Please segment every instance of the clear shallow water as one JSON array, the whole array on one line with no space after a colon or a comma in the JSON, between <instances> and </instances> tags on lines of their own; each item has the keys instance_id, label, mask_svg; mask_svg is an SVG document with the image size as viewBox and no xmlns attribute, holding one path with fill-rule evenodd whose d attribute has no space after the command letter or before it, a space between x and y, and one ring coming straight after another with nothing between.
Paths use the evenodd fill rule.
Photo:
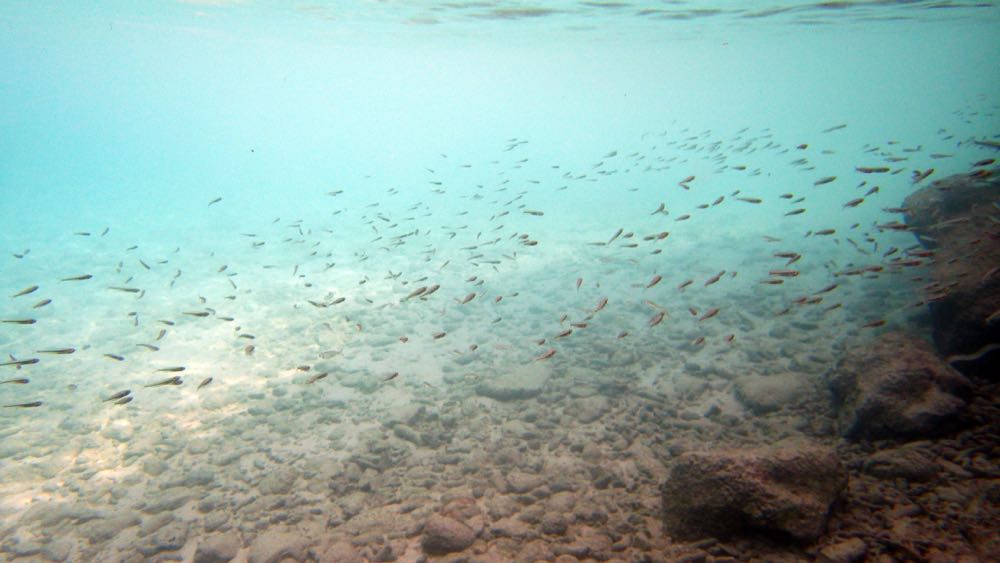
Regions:
<instances>
[{"instance_id":1,"label":"clear shallow water","mask_svg":"<svg viewBox=\"0 0 1000 563\"><path fill-rule=\"evenodd\" d=\"M365 469L356 458L380 445L405 451L411 460L379 471L404 478L450 446L473 444L454 480L415 491L388 480L363 500L375 510L417 497L428 511L445 491L467 490L492 471L508 471L509 424L537 403L502 403L482 394L480 384L522 372L557 396L574 389L623 402L676 397L675 382L698 374L720 385L734 374L788 371L820 375L842 350L876 334L862 325L885 318L887 328L923 329L919 271L893 265L887 250L915 245L913 236L876 227L901 218L892 212L914 188L912 172L935 169L930 180L961 172L996 152L970 142L998 134L997 8L989 3L940 2L772 4L458 3L329 3L185 2L136 7L127 2L86 9L31 2L8 4L0 15L0 247L0 287L7 296L38 284L30 295L4 298L0 319L38 322L0 325L0 353L38 364L3 367L2 379L30 379L0 386L2 404L43 403L39 408L3 408L3 545L62 542L48 554L112 560L152 541L133 525L107 536L81 531L73 517L40 522L25 511L60 503L108 514L143 514L169 475L212 474L211 480L171 483L202 495L263 496L262 478L276 471L294 470L298 495L287 512L307 537L352 534L327 517L344 509L325 487ZM183 507L176 515L185 554L215 529L238 530L246 543L270 526L268 511L223 505L203 512ZM574 417L579 405L554 403L550 432L571 442L614 427L614 414L585 423ZM437 437L416 444L399 436L398 415L417 404L435 415L405 422ZM569 454L556 443L534 454L538 466L556 473ZM799 253L795 277L769 276L787 263L774 252ZM839 287L811 306L794 303L834 283ZM121 406L100 400L127 388L134 400ZM185 366L180 386L143 387L174 375ZM837 275L853 268L882 265L865 276ZM406 297L433 284L441 289L425 299ZM727 411L742 417L739 405L719 399ZM866 175L856 168L881 166L890 171Z\"/></svg>"}]
</instances>

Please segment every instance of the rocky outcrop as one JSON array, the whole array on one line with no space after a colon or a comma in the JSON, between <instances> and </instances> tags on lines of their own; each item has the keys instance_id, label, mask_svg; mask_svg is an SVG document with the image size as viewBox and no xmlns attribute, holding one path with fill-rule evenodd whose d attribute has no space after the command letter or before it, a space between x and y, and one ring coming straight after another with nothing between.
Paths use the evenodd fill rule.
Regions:
<instances>
[{"instance_id":1,"label":"rocky outcrop","mask_svg":"<svg viewBox=\"0 0 1000 563\"><path fill-rule=\"evenodd\" d=\"M916 442L898 447L878 451L868 456L862 467L864 473L883 479L893 479L900 478L916 482L926 482L934 478L939 472L938 466L927 450L927 442Z\"/></svg>"},{"instance_id":2,"label":"rocky outcrop","mask_svg":"<svg viewBox=\"0 0 1000 563\"><path fill-rule=\"evenodd\" d=\"M249 563L277 563L289 559L297 561L304 560L311 541L308 537L294 531L275 528L271 528L261 533L251 545L248 557Z\"/></svg>"},{"instance_id":3,"label":"rocky outcrop","mask_svg":"<svg viewBox=\"0 0 1000 563\"><path fill-rule=\"evenodd\" d=\"M676 538L691 539L708 536L724 537L736 534L759 532L776 533L804 541L814 541L824 532L830 508L847 483L847 474L833 449L806 442L794 442L775 447L733 449L707 452L683 453L673 466L668 479L661 487L664 522L669 533Z\"/></svg>"},{"instance_id":4,"label":"rocky outcrop","mask_svg":"<svg viewBox=\"0 0 1000 563\"><path fill-rule=\"evenodd\" d=\"M735 383L735 394L737 398L748 410L757 415L761 415L776 411L786 406L794 406L804 402L816 394L816 387L815 382L805 375L794 373L782 373L770 376L748 375L738 378Z\"/></svg>"},{"instance_id":5,"label":"rocky outcrop","mask_svg":"<svg viewBox=\"0 0 1000 563\"><path fill-rule=\"evenodd\" d=\"M200 542L195 552L194 559L194 563L226 563L234 559L240 550L241 544L239 537L235 532L226 532L228 533L219 534L208 537Z\"/></svg>"},{"instance_id":6,"label":"rocky outcrop","mask_svg":"<svg viewBox=\"0 0 1000 563\"><path fill-rule=\"evenodd\" d=\"M462 551L471 546L475 540L475 531L465 524L451 517L435 514L430 517L425 524L421 541L421 546L426 553L439 555Z\"/></svg>"},{"instance_id":7,"label":"rocky outcrop","mask_svg":"<svg viewBox=\"0 0 1000 563\"><path fill-rule=\"evenodd\" d=\"M540 364L531 364L526 366L521 366L514 371L501 374L483 381L476 387L477 394L500 401L510 401L530 399L540 394L545 386L549 373L547 368Z\"/></svg>"},{"instance_id":8,"label":"rocky outcrop","mask_svg":"<svg viewBox=\"0 0 1000 563\"><path fill-rule=\"evenodd\" d=\"M864 541L858 538L851 538L823 548L818 555L816 560L820 563L852 563L864 560L867 551L867 547Z\"/></svg>"},{"instance_id":9,"label":"rocky outcrop","mask_svg":"<svg viewBox=\"0 0 1000 563\"><path fill-rule=\"evenodd\" d=\"M977 174L956 175L934 183L910 195L904 202L906 224L916 235L925 248L933 252L931 257L911 256L906 258L923 260L930 268L933 281L925 290L932 318L934 343L942 356L975 355L991 343L1000 343L1000 319L988 320L1000 307L1000 223L996 220L1000 213L994 203L1000 200L1000 178L981 172ZM1000 366L1000 350L995 349L992 353L958 366L968 373L993 375Z\"/></svg>"},{"instance_id":10,"label":"rocky outcrop","mask_svg":"<svg viewBox=\"0 0 1000 563\"><path fill-rule=\"evenodd\" d=\"M944 434L953 428L958 416L964 409L972 386L965 377L938 358L927 341L898 333L887 333L867 345L849 350L834 369L825 376L832 395L841 435L853 440L878 440L882 439L903 441Z\"/></svg>"}]
</instances>

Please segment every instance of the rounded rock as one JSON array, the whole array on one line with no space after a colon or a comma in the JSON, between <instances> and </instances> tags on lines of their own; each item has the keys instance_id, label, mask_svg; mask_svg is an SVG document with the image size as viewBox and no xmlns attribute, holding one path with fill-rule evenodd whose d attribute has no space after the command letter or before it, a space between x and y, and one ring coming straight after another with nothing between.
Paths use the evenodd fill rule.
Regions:
<instances>
[{"instance_id":1,"label":"rounded rock","mask_svg":"<svg viewBox=\"0 0 1000 563\"><path fill-rule=\"evenodd\" d=\"M430 554L445 554L463 551L472 545L475 540L475 532L468 526L463 523L451 518L435 514L430 517L425 524L421 541L421 545L424 551Z\"/></svg>"}]
</instances>

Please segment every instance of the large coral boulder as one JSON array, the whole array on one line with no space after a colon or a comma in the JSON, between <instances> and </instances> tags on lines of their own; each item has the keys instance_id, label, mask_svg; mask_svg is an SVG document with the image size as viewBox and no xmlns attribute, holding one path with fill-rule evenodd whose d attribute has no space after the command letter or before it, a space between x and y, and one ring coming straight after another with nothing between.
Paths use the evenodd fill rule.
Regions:
<instances>
[{"instance_id":1,"label":"large coral boulder","mask_svg":"<svg viewBox=\"0 0 1000 563\"><path fill-rule=\"evenodd\" d=\"M708 452L689 452L680 456L673 466L668 479L661 487L664 522L669 533L679 539L694 539L707 536L724 537L736 534L762 532L789 536L802 541L814 541L824 532L831 507L847 484L847 474L833 449L808 442L791 442L773 447L732 449Z\"/></svg>"},{"instance_id":2,"label":"large coral boulder","mask_svg":"<svg viewBox=\"0 0 1000 563\"><path fill-rule=\"evenodd\" d=\"M929 342L899 333L887 333L867 345L849 350L825 377L831 391L841 434L851 440L890 440L905 441L943 434L952 429L960 413L964 410L971 388L969 380L937 357Z\"/></svg>"},{"instance_id":3,"label":"large coral boulder","mask_svg":"<svg viewBox=\"0 0 1000 563\"><path fill-rule=\"evenodd\" d=\"M939 352L944 356L974 356L958 365L964 371L993 377L1000 365L1000 349L992 348L993 352L976 358L988 345L1000 342L1000 319L990 318L1000 307L1000 223L996 220L1000 213L995 204L1000 198L1000 176L982 173L955 175L932 184L908 196L904 202L906 224L915 234L923 246L934 253L932 257L921 258L930 268L932 283L927 286L925 298L929 304L933 323L933 338Z\"/></svg>"}]
</instances>

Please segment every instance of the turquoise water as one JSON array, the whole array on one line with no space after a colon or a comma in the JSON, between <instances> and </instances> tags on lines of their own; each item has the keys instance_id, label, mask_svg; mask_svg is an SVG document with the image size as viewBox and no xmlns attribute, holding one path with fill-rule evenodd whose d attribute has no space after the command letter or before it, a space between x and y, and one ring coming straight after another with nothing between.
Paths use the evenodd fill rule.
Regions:
<instances>
[{"instance_id":1,"label":"turquoise water","mask_svg":"<svg viewBox=\"0 0 1000 563\"><path fill-rule=\"evenodd\" d=\"M0 354L35 364L2 366L0 391L2 405L43 404L0 411L0 541L7 559L19 554L57 560L113 560L175 553L187 558L212 533L238 533L244 556L267 530L291 530L313 547L357 536L344 496L383 518L357 547L374 553L388 542L403 561L421 554L415 534L399 534L383 513L410 501L415 519L451 495L490 495L491 480L518 465L494 453L522 447L540 474L571 474L577 440L609 447L615 422L643 401L675 402L678 382L700 376L721 391L703 401L745 417L724 387L734 374L794 371L819 376L839 352L888 329L925 331L921 269L891 263L917 242L910 234L877 227L903 218L893 210L915 189L997 155L972 140L998 140L1000 12L991 2L698 3L346 2L287 3L219 0L152 3L6 2L0 13L0 319L37 322L0 324ZM163 490L182 496L169 525L173 544L147 529ZM524 446L510 424L542 416L549 444ZM483 384L513 376L529 398L501 401ZM381 448L403 453L371 475L357 459ZM599 419L579 420L577 402L612 400ZM274 492L265 477L290 474L294 492ZM279 511L245 499L290 497ZM93 516L38 516L66 506ZM429 465L446 478L416 486ZM131 403L101 400L127 388ZM483 547L501 560L517 548ZM183 384L146 387L179 374ZM436 285L436 293L409 297L416 289ZM914 184L913 173L930 170L929 180ZM116 515L110 533L93 530ZM462 458L450 464L435 457L449 452ZM196 509L198 498L227 499ZM801 254L792 265L774 253Z\"/></svg>"}]
</instances>

